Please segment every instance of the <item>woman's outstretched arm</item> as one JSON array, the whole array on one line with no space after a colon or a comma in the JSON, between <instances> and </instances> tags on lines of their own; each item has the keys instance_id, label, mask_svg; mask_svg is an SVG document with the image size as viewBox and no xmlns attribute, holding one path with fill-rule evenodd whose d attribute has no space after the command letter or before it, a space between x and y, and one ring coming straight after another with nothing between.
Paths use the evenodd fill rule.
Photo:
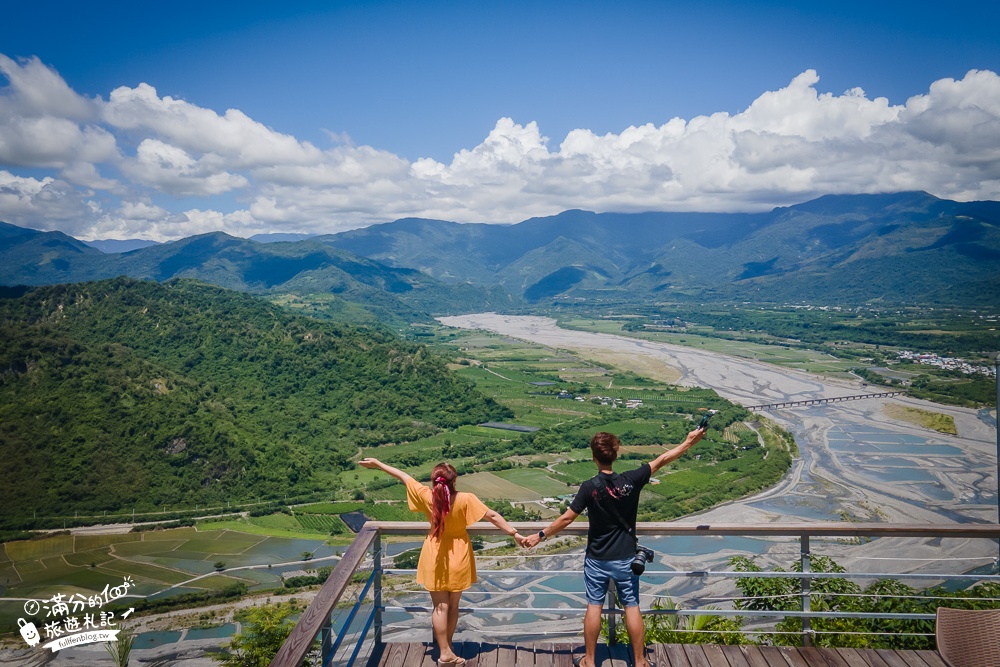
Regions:
<instances>
[{"instance_id":1,"label":"woman's outstretched arm","mask_svg":"<svg viewBox=\"0 0 1000 667\"><path fill-rule=\"evenodd\" d=\"M411 476L408 474L394 467L387 465L375 458L366 458L359 461L358 464L369 469L378 469L392 476L405 483Z\"/></svg>"},{"instance_id":2,"label":"woman's outstretched arm","mask_svg":"<svg viewBox=\"0 0 1000 667\"><path fill-rule=\"evenodd\" d=\"M522 547L522 542L523 538L516 529L507 522L504 517L494 510L489 509L484 517L488 521L508 535L514 538L518 545Z\"/></svg>"}]
</instances>

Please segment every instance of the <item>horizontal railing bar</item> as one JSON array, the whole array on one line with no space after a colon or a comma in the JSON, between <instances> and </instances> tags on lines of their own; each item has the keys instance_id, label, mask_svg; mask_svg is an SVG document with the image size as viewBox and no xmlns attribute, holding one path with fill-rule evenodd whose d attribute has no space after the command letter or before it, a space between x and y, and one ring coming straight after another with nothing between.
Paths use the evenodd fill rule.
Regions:
<instances>
[{"instance_id":1,"label":"horizontal railing bar","mask_svg":"<svg viewBox=\"0 0 1000 667\"><path fill-rule=\"evenodd\" d=\"M875 612L829 612L811 611L700 609L648 609L642 611L642 615L711 616L784 617L788 616L818 618L856 618L910 620L934 620L936 614ZM458 612L475 615L494 613L562 613L574 615L582 615L586 613L586 608L564 607L560 608L544 607L467 607L461 606ZM416 612L429 613L433 611L431 607L417 605L413 606L386 606L383 610L412 613ZM602 614L624 615L624 610L603 608Z\"/></svg>"},{"instance_id":2,"label":"horizontal railing bar","mask_svg":"<svg viewBox=\"0 0 1000 667\"><path fill-rule=\"evenodd\" d=\"M711 536L724 535L788 537L810 536L853 537L861 536L950 538L955 537L1000 538L1000 524L880 524L837 522L758 524L696 524L661 522L638 522L635 527L638 535L707 535ZM383 535L425 535L429 529L428 522L370 521L365 525L374 525ZM490 523L480 522L469 527L469 533L508 536ZM549 522L516 522L511 524L524 534L531 534L547 527ZM586 522L576 522L563 529L561 534L583 536L587 534L588 527Z\"/></svg>"},{"instance_id":3,"label":"horizontal railing bar","mask_svg":"<svg viewBox=\"0 0 1000 667\"><path fill-rule=\"evenodd\" d=\"M657 576L673 577L682 576L705 578L711 577L728 578L776 578L801 579L805 578L818 579L851 579L862 578L893 579L931 579L962 580L973 579L981 581L1000 581L1000 575L974 574L888 573L811 572L805 573L789 571L771 571L749 572L701 570L686 571L647 569L642 576L646 578ZM582 575L583 570L538 570L516 569L497 570L477 568L477 573L484 575L532 575L536 576L563 575ZM393 569L386 569L384 573L399 574L415 574L417 570Z\"/></svg>"}]
</instances>

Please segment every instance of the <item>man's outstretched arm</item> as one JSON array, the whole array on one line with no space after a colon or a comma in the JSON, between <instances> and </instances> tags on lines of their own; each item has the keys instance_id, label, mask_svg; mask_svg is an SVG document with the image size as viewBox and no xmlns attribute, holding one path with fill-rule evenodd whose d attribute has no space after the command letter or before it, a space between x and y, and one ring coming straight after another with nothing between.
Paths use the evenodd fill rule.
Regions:
<instances>
[{"instance_id":1,"label":"man's outstretched arm","mask_svg":"<svg viewBox=\"0 0 1000 667\"><path fill-rule=\"evenodd\" d=\"M652 473L654 474L665 465L672 462L678 458L700 440L705 435L706 429L702 428L698 428L689 432L684 442L665 452L649 463Z\"/></svg>"}]
</instances>

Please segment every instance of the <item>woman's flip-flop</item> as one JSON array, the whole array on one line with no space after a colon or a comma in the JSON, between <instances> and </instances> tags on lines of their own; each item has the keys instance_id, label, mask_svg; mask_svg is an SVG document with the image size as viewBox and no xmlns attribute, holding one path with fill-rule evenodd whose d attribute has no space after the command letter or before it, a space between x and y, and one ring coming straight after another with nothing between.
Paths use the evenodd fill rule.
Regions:
<instances>
[{"instance_id":1,"label":"woman's flip-flop","mask_svg":"<svg viewBox=\"0 0 1000 667\"><path fill-rule=\"evenodd\" d=\"M439 659L437 663L439 667L463 667L467 661L461 657L457 656L449 660Z\"/></svg>"}]
</instances>

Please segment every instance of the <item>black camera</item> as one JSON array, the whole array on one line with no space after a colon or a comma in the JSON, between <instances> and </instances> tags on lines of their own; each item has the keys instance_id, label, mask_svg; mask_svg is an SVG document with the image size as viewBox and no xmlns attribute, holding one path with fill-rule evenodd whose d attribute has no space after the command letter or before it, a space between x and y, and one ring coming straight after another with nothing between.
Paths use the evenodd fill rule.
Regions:
<instances>
[{"instance_id":1,"label":"black camera","mask_svg":"<svg viewBox=\"0 0 1000 667\"><path fill-rule=\"evenodd\" d=\"M631 564L631 570L636 576L643 574L647 562L651 561L654 557L654 550L637 544L637 552Z\"/></svg>"}]
</instances>

